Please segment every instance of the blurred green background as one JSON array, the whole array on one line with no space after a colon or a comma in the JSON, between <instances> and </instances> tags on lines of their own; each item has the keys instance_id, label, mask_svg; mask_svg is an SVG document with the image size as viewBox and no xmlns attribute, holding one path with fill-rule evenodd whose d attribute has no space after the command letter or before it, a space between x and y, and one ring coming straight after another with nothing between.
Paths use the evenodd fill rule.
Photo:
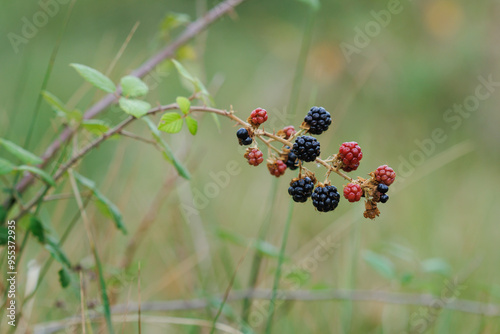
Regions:
<instances>
[{"instance_id":1,"label":"blurred green background","mask_svg":"<svg viewBox=\"0 0 500 334\"><path fill-rule=\"evenodd\" d=\"M255 107L267 108L270 120L264 128L271 131L293 123L297 128L311 105L321 105L332 113L333 127L319 137L323 157L336 153L341 142L357 141L365 154L358 171L350 173L364 177L379 165L388 164L399 174L379 217L373 222L362 218L363 204L343 201L332 214L317 213L311 204L295 204L284 272L298 266L303 269L300 290L347 289L441 294L451 279L462 277L460 289L452 290L457 298L500 304L500 285L498 207L500 119L500 86L478 89L490 97L473 100L482 78L499 83L500 3L496 1L471 2L462 0L400 1L401 12L391 15L388 25L372 31L366 46L360 47L358 35L375 19L373 11L388 10L388 1L321 1L321 9L315 13L304 1L248 0L181 50L182 63L205 82L220 109L232 107L243 120ZM108 141L86 157L77 171L96 181L101 191L120 208L130 233L126 237L115 231L110 221L91 203L88 208L110 285L118 291L117 304L137 300L137 265L141 264L142 301L186 299L223 294L234 270L238 270L233 290L246 289L254 248L246 253L245 244L256 238L262 222L271 219L266 241L279 249L289 203L288 181L297 174L291 171L275 181L264 166L249 167L234 136L236 129L228 119L221 119L221 132L209 116L199 114L200 130L194 138L185 129L177 135L163 135L194 175L189 183L181 178L174 181L133 262L133 269L125 274L117 269L127 242L148 211L164 181L176 172L151 146L126 138ZM84 83L69 64L82 63L105 72L136 22L140 25L109 77L115 81L138 66L169 40L160 34L160 23L169 12L186 13L193 19L217 1L77 1L63 37L47 89L71 106L84 110L104 95ZM21 34L23 16L30 20L40 9L38 2L2 2L0 52L0 136L22 145L25 139L50 56L56 44L69 6L63 3L53 18L15 52L7 34ZM411 329L423 307L376 302L331 301L286 302L276 309L274 333L398 333ZM62 291L55 264L36 297L28 322L30 326L79 314L79 282ZM443 309L417 333L500 333L499 319ZM155 87L146 99L154 105L172 103L178 95L190 95L168 62L157 73L161 82L145 80ZM62 128L50 107L44 102L39 110L29 149L40 155ZM74 199L47 202L39 215L59 236L78 210ZM82 222L78 223L64 247L73 263L92 262ZM316 265L302 265L322 237L335 239L335 251ZM197 326L142 324L145 333L206 333ZM266 255L258 281L258 288L271 289L278 259ZM33 259L42 264L50 255L33 241L23 256L23 269ZM237 327L242 303L230 302L219 320ZM165 312L160 315L212 320L215 310ZM86 301L100 304L97 283L90 270L84 275L88 286ZM291 92L300 61L301 47L307 56L297 95ZM98 117L115 124L127 116L113 106ZM128 129L147 138L149 129L138 121ZM235 171L222 186L216 183L232 161ZM455 104L479 102L463 114L453 111ZM346 57L342 50L346 43L360 51ZM431 141L436 128L446 138L440 142ZM70 184L63 181L57 193L70 193ZM342 190L343 180L333 174L332 182ZM39 187L39 183L23 197L27 202ZM27 277L20 275L19 290L24 291ZM125 332L136 332L136 324L126 323ZM245 240L242 246L230 240L238 236ZM322 168L311 165L311 170L323 173ZM277 186L276 199L272 199L273 186ZM81 136L81 145L91 137ZM263 332L260 323L252 329ZM218 190L211 196L207 187ZM198 209L195 215L185 207ZM177 35L183 27L170 32ZM280 286L287 289L286 278ZM1 149L1 157L10 157Z\"/></svg>"}]
</instances>

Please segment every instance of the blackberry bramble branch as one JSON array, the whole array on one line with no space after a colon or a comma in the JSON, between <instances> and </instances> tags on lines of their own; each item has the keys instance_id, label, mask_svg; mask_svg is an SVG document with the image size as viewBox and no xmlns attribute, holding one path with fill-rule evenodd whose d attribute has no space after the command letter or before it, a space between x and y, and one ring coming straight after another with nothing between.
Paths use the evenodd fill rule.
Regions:
<instances>
[{"instance_id":1,"label":"blackberry bramble branch","mask_svg":"<svg viewBox=\"0 0 500 334\"><path fill-rule=\"evenodd\" d=\"M345 142L340 146L338 154L334 154L325 159L320 158L320 143L315 137L309 136L311 125L318 124L308 120L311 112L308 113L298 131L291 125L272 133L260 128L268 118L267 110L258 107L257 112L252 112L249 120L245 121L238 117L233 110L225 110L204 106L194 106L189 104L188 108L177 103L173 103L148 110L143 116L150 116L164 112L157 129L171 133L175 133L181 130L183 120L193 122L191 115L200 112L216 114L230 119L242 127L236 131L236 136L240 145L250 146L245 153L245 158L251 166L259 166L264 160L264 152L258 146L260 140L267 149L267 166L271 175L278 177L284 175L287 170L298 170L298 176L292 179L290 188L294 182L309 177L315 186L313 193L307 196L305 201L294 192L290 194L296 202L306 202L308 197L312 197L313 204L318 211L325 212L334 210L337 206L340 199L336 188L329 179L332 172L348 181L348 191L343 192L348 201L359 201L361 197L365 197L365 208L364 217L373 219L381 214L376 204L388 202L389 197L387 193L390 185L394 182L396 174L392 168L386 165L379 166L376 170L368 174L369 178L365 179L358 176L355 180L343 172L350 172L358 168L362 155L360 146L355 142ZM132 115L99 137L80 150L77 154L59 168L53 176L54 182L58 180L87 153L112 136L121 134L128 125L138 118ZM315 174L303 165L308 162L313 162L322 166L326 169L324 182L318 182ZM17 217L21 217L34 207L46 193L42 190L30 201L26 204ZM322 126L328 123L320 123L324 132L332 123L330 114L321 107L323 119L330 119L328 126ZM171 110L178 110L183 111L181 115ZM359 196L358 185L363 193ZM196 99L196 94L188 100ZM317 106L310 110L319 110ZM355 187L354 195L350 194Z\"/></svg>"},{"instance_id":2,"label":"blackberry bramble branch","mask_svg":"<svg viewBox=\"0 0 500 334\"><path fill-rule=\"evenodd\" d=\"M209 108L191 108L190 111L201 111L214 112L230 118L242 126L237 130L236 135L239 144L243 146L249 146L244 155L250 165L257 166L264 161L264 153L259 147L259 140L267 149L267 166L271 175L279 177L285 174L286 170L294 170L299 169L297 177L292 178L288 191L293 200L298 203L303 203L312 198L313 205L319 212L326 212L333 211L338 205L341 197L337 189L330 181L330 176L332 172L344 178L349 183L343 187L343 196L350 202L356 202L365 197L365 208L364 217L373 219L379 215L378 203L386 203L389 198L387 194L390 185L394 182L396 175L393 169L386 165L381 166L369 174L369 178L358 177L354 179L344 174L358 169L363 155L361 148L357 142L345 142L340 145L338 153L330 156L326 159L320 158L321 150L320 143L317 138L310 135L319 135L328 130L332 123L331 114L323 107L312 107L307 113L298 131L291 125L277 131L269 132L261 128L270 116L264 108L258 108L253 110L245 121L236 116L233 110L226 111ZM324 181L319 183L315 174L303 165L309 162L315 162L326 169Z\"/></svg>"}]
</instances>

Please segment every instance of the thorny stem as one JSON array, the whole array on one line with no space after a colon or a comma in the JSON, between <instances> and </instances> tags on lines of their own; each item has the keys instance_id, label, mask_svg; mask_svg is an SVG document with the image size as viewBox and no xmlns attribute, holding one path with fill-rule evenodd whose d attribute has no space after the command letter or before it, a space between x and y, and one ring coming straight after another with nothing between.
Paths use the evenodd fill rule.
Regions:
<instances>
[{"instance_id":1,"label":"thorny stem","mask_svg":"<svg viewBox=\"0 0 500 334\"><path fill-rule=\"evenodd\" d=\"M159 147L158 143L156 141L145 138L142 137L130 132L123 130L121 130L118 134L122 135L123 136L128 137L132 139L150 144L154 146L158 149Z\"/></svg>"},{"instance_id":2,"label":"thorny stem","mask_svg":"<svg viewBox=\"0 0 500 334\"><path fill-rule=\"evenodd\" d=\"M263 135L256 135L259 139L265 143L269 148L270 149L275 151L276 153L281 154L281 151L276 148L269 143L273 140L266 140L261 136Z\"/></svg>"},{"instance_id":3,"label":"thorny stem","mask_svg":"<svg viewBox=\"0 0 500 334\"><path fill-rule=\"evenodd\" d=\"M325 180L324 183L326 184L328 181L329 177L331 173L331 169L328 169L325 176Z\"/></svg>"}]
</instances>

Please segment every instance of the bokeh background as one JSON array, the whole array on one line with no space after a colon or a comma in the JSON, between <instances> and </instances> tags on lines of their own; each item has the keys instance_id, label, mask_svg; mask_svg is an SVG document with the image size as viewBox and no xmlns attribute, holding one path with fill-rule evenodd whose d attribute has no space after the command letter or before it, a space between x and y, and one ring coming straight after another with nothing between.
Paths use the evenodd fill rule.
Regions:
<instances>
[{"instance_id":1,"label":"bokeh background","mask_svg":"<svg viewBox=\"0 0 500 334\"><path fill-rule=\"evenodd\" d=\"M323 156L335 153L343 141L357 141L365 153L359 169L351 174L363 176L384 163L394 167L399 177L389 192L390 201L381 207L382 215L372 222L362 218L363 204L343 201L332 214L317 213L311 204L295 204L286 254L285 273L300 283L299 289L317 292L341 289L443 294L486 303L500 303L498 203L499 167L500 84L481 89L482 79L499 83L500 3L492 0L477 2L450 0L400 1L400 13L391 15L389 24L374 29L361 48L359 33L375 22L373 11L389 10L391 1L321 1L321 9L314 12L305 1L248 0L181 50L177 57L208 86L218 108L233 108L243 120L256 106L268 109L270 120L266 130L300 124L309 107L320 104L332 113L333 127L319 137ZM233 272L237 270L233 291L247 288L255 247L247 248L263 224L271 224L265 236L267 250L258 280L258 288L270 289L278 261L273 254L279 249L290 200L286 190L294 171L276 180L263 165L257 169L247 164L234 136L236 128L228 119L222 119L220 132L210 117L199 115L199 132L194 138L186 131L164 137L192 172L191 182L175 177L175 171L153 147L127 138L108 141L86 157L76 170L92 180L121 210L130 233L122 236L92 202L88 207L109 286L116 294L116 303L138 300L137 274L140 261L142 301L160 301L218 296L226 290ZM109 1L77 1L61 42L47 89L73 108L84 110L103 95L84 83L69 64L82 63L106 72L136 21L141 23L110 75L117 82L180 32L183 26L166 33L159 26L169 12L189 14L191 21L217 1ZM0 136L20 144L25 140L31 118L37 117L29 149L40 155L62 128L50 106L43 102L36 117L33 110L49 60L63 26L69 4L61 4L57 13L15 52L7 34L21 34L24 16L30 20L40 9L39 2L2 2L0 52ZM500 333L499 319L450 310L437 310L431 317L424 307L379 302L330 300L288 302L277 306L274 325L275 333L401 333L425 322L418 333ZM80 300L78 277L67 290L60 287L55 263L34 299L28 322L30 326L79 314ZM100 299L84 227L79 221L63 247L72 261L89 269L83 274L87 306L99 310ZM154 87L146 99L153 104L174 102L177 96L190 94L169 62L156 71L159 80L145 80ZM45 224L59 237L78 211L74 198L48 202L39 213ZM118 268L128 240L157 201L161 205L126 274ZM144 333L206 333L197 326L143 323ZM19 266L21 274L32 260L42 264L50 255L32 239ZM203 310L151 313L157 315L212 320L218 303ZM219 320L237 328L242 302L230 302ZM310 257L320 240L334 240L334 251L321 261ZM98 117L114 124L127 117L114 106ZM148 138L148 128L138 121L128 129ZM70 182L62 182L56 193L71 193ZM123 323L124 333L136 332L137 323ZM479 102L461 114L453 106ZM25 274L19 275L20 296L27 285ZM268 302L255 303L265 319ZM342 190L343 180L333 174L332 182ZM254 312L255 333L264 331ZM39 187L39 183L22 197L27 201ZM473 100L478 89L490 97ZM358 49L346 58L346 44ZM80 144L93 137L88 134L80 136ZM446 288L453 281L459 280L458 288ZM311 164L310 169L322 174L324 170ZM444 140L432 140L436 130ZM281 288L291 288L283 278ZM8 158L8 153L1 149L0 156Z\"/></svg>"}]
</instances>

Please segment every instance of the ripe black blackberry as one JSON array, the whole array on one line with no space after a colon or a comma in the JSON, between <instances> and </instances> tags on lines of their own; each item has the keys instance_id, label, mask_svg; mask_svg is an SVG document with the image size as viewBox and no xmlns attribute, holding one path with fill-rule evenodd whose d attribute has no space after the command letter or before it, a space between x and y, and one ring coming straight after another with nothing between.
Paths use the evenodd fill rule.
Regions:
<instances>
[{"instance_id":1,"label":"ripe black blackberry","mask_svg":"<svg viewBox=\"0 0 500 334\"><path fill-rule=\"evenodd\" d=\"M309 133L318 135L327 130L331 123L331 117L329 112L322 107L312 107L304 119L304 122L308 124L310 128L308 131Z\"/></svg>"},{"instance_id":2,"label":"ripe black blackberry","mask_svg":"<svg viewBox=\"0 0 500 334\"><path fill-rule=\"evenodd\" d=\"M332 211L339 205L340 196L338 192L336 187L331 185L324 185L324 186L320 184L314 191L311 198L312 198L313 204L318 211L323 212L327 212Z\"/></svg>"},{"instance_id":3,"label":"ripe black blackberry","mask_svg":"<svg viewBox=\"0 0 500 334\"><path fill-rule=\"evenodd\" d=\"M248 130L244 128L239 128L241 129L238 129L236 134L237 138L242 139L242 140L248 138L246 137L250 137L249 136Z\"/></svg>"},{"instance_id":4,"label":"ripe black blackberry","mask_svg":"<svg viewBox=\"0 0 500 334\"><path fill-rule=\"evenodd\" d=\"M380 201L381 203L385 203L389 200L389 196L386 194L381 194L380 197Z\"/></svg>"},{"instance_id":5,"label":"ripe black blackberry","mask_svg":"<svg viewBox=\"0 0 500 334\"><path fill-rule=\"evenodd\" d=\"M320 154L320 144L315 137L308 136L299 136L296 140L293 146L292 151L299 159L308 162L314 161Z\"/></svg>"},{"instance_id":6,"label":"ripe black blackberry","mask_svg":"<svg viewBox=\"0 0 500 334\"><path fill-rule=\"evenodd\" d=\"M240 145L249 145L253 142L252 138L249 135L248 130L244 128L239 128L236 134Z\"/></svg>"},{"instance_id":7,"label":"ripe black blackberry","mask_svg":"<svg viewBox=\"0 0 500 334\"><path fill-rule=\"evenodd\" d=\"M379 185L378 183L377 189L380 193L384 194L388 192L389 188L388 186L382 183L380 183Z\"/></svg>"},{"instance_id":8,"label":"ripe black blackberry","mask_svg":"<svg viewBox=\"0 0 500 334\"><path fill-rule=\"evenodd\" d=\"M248 137L242 140L240 140L240 145L244 145L246 146L252 144L253 141L252 138Z\"/></svg>"},{"instance_id":9,"label":"ripe black blackberry","mask_svg":"<svg viewBox=\"0 0 500 334\"><path fill-rule=\"evenodd\" d=\"M291 151L289 151L286 161L286 166L291 170L296 170L298 167L298 159L296 155ZM285 146L286 150L287 150L291 150L289 146ZM286 153L286 151L285 150L285 155Z\"/></svg>"},{"instance_id":10,"label":"ripe black blackberry","mask_svg":"<svg viewBox=\"0 0 500 334\"><path fill-rule=\"evenodd\" d=\"M306 177L301 179L293 179L288 189L288 193L292 196L293 200L300 203L306 202L307 200L312 194L314 187L314 181L310 177Z\"/></svg>"}]
</instances>

